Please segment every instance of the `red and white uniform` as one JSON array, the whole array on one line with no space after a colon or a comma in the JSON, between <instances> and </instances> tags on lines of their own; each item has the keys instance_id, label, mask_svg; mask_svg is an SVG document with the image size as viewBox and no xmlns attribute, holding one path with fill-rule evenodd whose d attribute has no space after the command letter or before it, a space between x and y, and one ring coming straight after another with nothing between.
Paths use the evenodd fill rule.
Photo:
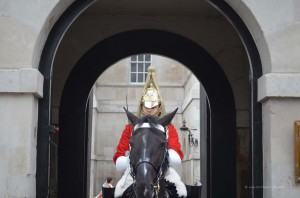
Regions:
<instances>
[{"instance_id":1,"label":"red and white uniform","mask_svg":"<svg viewBox=\"0 0 300 198\"><path fill-rule=\"evenodd\" d=\"M119 141L119 143L116 148L116 153L114 154L113 159L114 163L116 164L117 159L122 156L125 156L126 151L129 151L129 141L134 128L132 124L128 124L125 128ZM184 155L181 149L181 146L178 139L178 135L174 125L171 124L167 126L168 128L168 149L172 149L173 150L177 153L181 160L183 159Z\"/></svg>"}]
</instances>

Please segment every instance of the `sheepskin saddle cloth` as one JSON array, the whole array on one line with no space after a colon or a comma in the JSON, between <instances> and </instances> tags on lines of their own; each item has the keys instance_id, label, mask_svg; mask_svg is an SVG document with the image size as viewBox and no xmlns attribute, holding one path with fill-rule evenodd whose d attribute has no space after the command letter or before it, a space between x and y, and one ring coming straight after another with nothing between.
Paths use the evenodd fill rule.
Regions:
<instances>
[{"instance_id":1,"label":"sheepskin saddle cloth","mask_svg":"<svg viewBox=\"0 0 300 198\"><path fill-rule=\"evenodd\" d=\"M166 196L164 197L175 198L183 198L187 197L187 190L185 185L181 180L180 176L177 173L172 167L169 167L168 171L164 179L165 179L166 189ZM128 186L120 188L118 184L116 185L115 196L119 198L132 197L134 192L133 191L133 186L132 182L125 182L121 180L124 179L124 178L120 178L122 179L117 183L121 182L129 184L128 185ZM132 181L132 179L130 175L127 175L126 180Z\"/></svg>"}]
</instances>

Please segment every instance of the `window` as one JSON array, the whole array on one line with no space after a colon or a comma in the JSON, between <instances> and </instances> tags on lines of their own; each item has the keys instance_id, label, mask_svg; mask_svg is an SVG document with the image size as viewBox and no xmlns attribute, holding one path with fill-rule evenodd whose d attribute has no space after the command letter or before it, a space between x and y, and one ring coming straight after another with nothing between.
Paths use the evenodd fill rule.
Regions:
<instances>
[{"instance_id":1,"label":"window","mask_svg":"<svg viewBox=\"0 0 300 198\"><path fill-rule=\"evenodd\" d=\"M148 68L151 64L151 55L149 54L137 54L139 55L134 55L130 57L131 72L130 73L130 82L133 83L141 83L145 82L147 74Z\"/></svg>"}]
</instances>

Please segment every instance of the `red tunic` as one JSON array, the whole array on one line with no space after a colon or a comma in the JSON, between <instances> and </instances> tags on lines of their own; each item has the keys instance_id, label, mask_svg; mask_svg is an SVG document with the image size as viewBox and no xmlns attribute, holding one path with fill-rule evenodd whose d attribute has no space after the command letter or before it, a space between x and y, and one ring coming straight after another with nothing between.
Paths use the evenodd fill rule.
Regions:
<instances>
[{"instance_id":1,"label":"red tunic","mask_svg":"<svg viewBox=\"0 0 300 198\"><path fill-rule=\"evenodd\" d=\"M119 141L119 143L116 148L116 153L114 154L113 159L114 163L116 163L117 158L121 156L125 156L125 152L128 151L129 151L129 142L133 129L133 125L129 124L131 125L126 124L125 128ZM184 155L181 149L181 146L178 139L178 135L174 125L170 124L169 126L168 124L168 145L169 149L172 149L177 152L181 159L183 159Z\"/></svg>"}]
</instances>

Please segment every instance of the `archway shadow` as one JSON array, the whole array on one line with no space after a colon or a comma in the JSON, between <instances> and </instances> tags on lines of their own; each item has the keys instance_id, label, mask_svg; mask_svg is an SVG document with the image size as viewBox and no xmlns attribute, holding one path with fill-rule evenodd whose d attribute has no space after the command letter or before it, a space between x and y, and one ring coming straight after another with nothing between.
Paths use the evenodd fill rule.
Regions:
<instances>
[{"instance_id":1,"label":"archway shadow","mask_svg":"<svg viewBox=\"0 0 300 198\"><path fill-rule=\"evenodd\" d=\"M148 53L162 55L176 60L189 68L202 84L208 96L210 111L210 144L208 160L211 172L207 174L210 179L210 185L205 187L210 191L211 197L236 197L236 161L235 157L236 143L236 125L235 104L232 90L224 73L215 60L202 48L191 41L181 36L168 32L157 30L136 30L118 34L102 41L89 50L79 61L70 74L64 88L61 100L59 120L60 124L60 137L58 172L58 197L85 197L86 193L87 179L87 169L89 138L87 131L87 112L88 100L91 89L99 75L110 66L120 60L133 54Z\"/></svg>"}]
</instances>

